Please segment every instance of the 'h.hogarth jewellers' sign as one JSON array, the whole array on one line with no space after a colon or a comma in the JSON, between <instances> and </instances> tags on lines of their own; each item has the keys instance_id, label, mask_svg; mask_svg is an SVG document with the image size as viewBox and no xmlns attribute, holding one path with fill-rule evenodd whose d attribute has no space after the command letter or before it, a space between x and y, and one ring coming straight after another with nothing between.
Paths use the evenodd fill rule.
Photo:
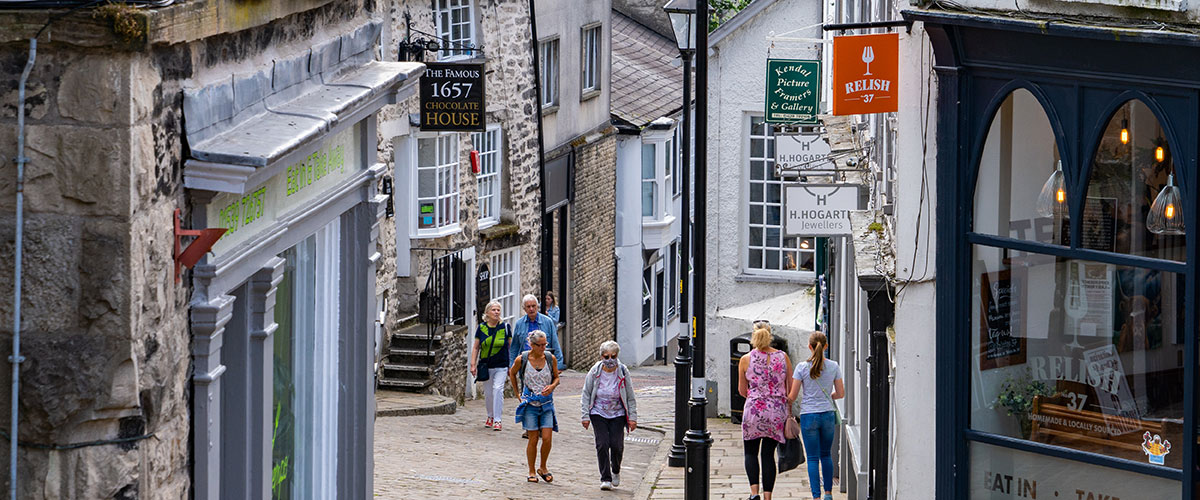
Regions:
<instances>
[{"instance_id":1,"label":"'h.hogarth jewellers' sign","mask_svg":"<svg viewBox=\"0 0 1200 500\"><path fill-rule=\"evenodd\" d=\"M851 234L850 211L865 209L865 192L860 185L848 184L791 184L784 187L784 235L789 236L842 236Z\"/></svg>"},{"instance_id":2,"label":"'h.hogarth jewellers' sign","mask_svg":"<svg viewBox=\"0 0 1200 500\"><path fill-rule=\"evenodd\" d=\"M426 63L426 69L420 79L420 127L422 131L484 131L486 127L485 116L485 81L483 64L431 63Z\"/></svg>"}]
</instances>

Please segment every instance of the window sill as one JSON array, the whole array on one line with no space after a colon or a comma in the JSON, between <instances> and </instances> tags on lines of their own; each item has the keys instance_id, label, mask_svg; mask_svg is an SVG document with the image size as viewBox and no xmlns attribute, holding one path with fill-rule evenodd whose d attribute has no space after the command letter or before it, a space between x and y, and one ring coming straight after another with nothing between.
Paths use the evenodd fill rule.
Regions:
<instances>
[{"instance_id":1,"label":"window sill","mask_svg":"<svg viewBox=\"0 0 1200 500\"><path fill-rule=\"evenodd\" d=\"M488 241L518 234L520 229L519 225L510 223L497 223L485 229L479 229L479 236L481 240Z\"/></svg>"},{"instance_id":2,"label":"window sill","mask_svg":"<svg viewBox=\"0 0 1200 500\"><path fill-rule=\"evenodd\" d=\"M413 239L434 239L456 234L462 231L461 227L459 223L455 223L441 228L420 230L415 234L410 237Z\"/></svg>"},{"instance_id":3,"label":"window sill","mask_svg":"<svg viewBox=\"0 0 1200 500\"><path fill-rule=\"evenodd\" d=\"M499 224L499 218L492 218L490 219L479 220L477 228L480 232L481 231Z\"/></svg>"},{"instance_id":4,"label":"window sill","mask_svg":"<svg viewBox=\"0 0 1200 500\"><path fill-rule=\"evenodd\" d=\"M586 90L581 94L580 102L587 101L601 95L602 91L598 88L594 89Z\"/></svg>"},{"instance_id":5,"label":"window sill","mask_svg":"<svg viewBox=\"0 0 1200 500\"><path fill-rule=\"evenodd\" d=\"M556 104L551 106L547 106L543 105L542 112L543 117L544 116L555 113L559 110L559 106L560 105Z\"/></svg>"},{"instance_id":6,"label":"window sill","mask_svg":"<svg viewBox=\"0 0 1200 500\"><path fill-rule=\"evenodd\" d=\"M645 228L658 228L671 225L675 220L674 216L669 214L661 218L643 216L642 221L642 226Z\"/></svg>"},{"instance_id":7,"label":"window sill","mask_svg":"<svg viewBox=\"0 0 1200 500\"><path fill-rule=\"evenodd\" d=\"M810 270L806 276L787 277L783 276L750 274L743 272L735 277L735 282L750 282L792 284L811 285L815 283L815 278Z\"/></svg>"},{"instance_id":8,"label":"window sill","mask_svg":"<svg viewBox=\"0 0 1200 500\"><path fill-rule=\"evenodd\" d=\"M436 62L443 63L460 63L464 64L485 63L487 59L486 56L468 55L463 55L459 56L454 56L443 59L437 59Z\"/></svg>"},{"instance_id":9,"label":"window sill","mask_svg":"<svg viewBox=\"0 0 1200 500\"><path fill-rule=\"evenodd\" d=\"M644 328L642 332L642 337L644 337L650 335L655 330L652 328Z\"/></svg>"}]
</instances>

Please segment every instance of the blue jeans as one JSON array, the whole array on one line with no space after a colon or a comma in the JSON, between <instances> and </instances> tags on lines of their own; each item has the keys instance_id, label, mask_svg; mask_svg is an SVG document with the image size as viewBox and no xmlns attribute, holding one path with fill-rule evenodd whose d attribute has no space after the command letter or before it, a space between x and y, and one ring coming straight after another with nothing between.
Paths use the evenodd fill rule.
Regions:
<instances>
[{"instance_id":1,"label":"blue jeans","mask_svg":"<svg viewBox=\"0 0 1200 500\"><path fill-rule=\"evenodd\" d=\"M801 436L805 447L807 467L813 498L822 498L822 484L825 491L832 491L833 485L833 466L831 450L835 429L835 411L828 412L800 414Z\"/></svg>"}]
</instances>

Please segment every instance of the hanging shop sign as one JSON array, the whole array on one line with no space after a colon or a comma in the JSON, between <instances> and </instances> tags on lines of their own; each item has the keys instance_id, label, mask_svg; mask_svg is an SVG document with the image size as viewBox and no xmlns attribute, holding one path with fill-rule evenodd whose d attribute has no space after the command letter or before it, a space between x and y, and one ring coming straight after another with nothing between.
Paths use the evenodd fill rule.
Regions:
<instances>
[{"instance_id":1,"label":"hanging shop sign","mask_svg":"<svg viewBox=\"0 0 1200 500\"><path fill-rule=\"evenodd\" d=\"M767 64L765 110L765 121L769 123L780 123L804 125L818 125L817 113L819 113L821 64L816 60L768 59Z\"/></svg>"},{"instance_id":2,"label":"hanging shop sign","mask_svg":"<svg viewBox=\"0 0 1200 500\"><path fill-rule=\"evenodd\" d=\"M776 169L781 170L793 170L802 176L807 172L830 172L836 170L836 166L829 156L832 150L828 141L822 134L817 133L790 135L775 135L775 151Z\"/></svg>"},{"instance_id":3,"label":"hanging shop sign","mask_svg":"<svg viewBox=\"0 0 1200 500\"><path fill-rule=\"evenodd\" d=\"M832 115L845 115L895 112L898 108L898 33L885 33L879 34L844 36L835 37L833 42Z\"/></svg>"},{"instance_id":4,"label":"hanging shop sign","mask_svg":"<svg viewBox=\"0 0 1200 500\"><path fill-rule=\"evenodd\" d=\"M791 184L784 187L784 232L786 236L845 236L851 234L850 211L866 209L866 193L862 186L853 184Z\"/></svg>"},{"instance_id":5,"label":"hanging shop sign","mask_svg":"<svg viewBox=\"0 0 1200 500\"><path fill-rule=\"evenodd\" d=\"M477 268L475 285L476 309L477 315L482 315L486 313L485 307L491 299L490 278L490 269L487 263L483 262Z\"/></svg>"},{"instance_id":6,"label":"hanging shop sign","mask_svg":"<svg viewBox=\"0 0 1200 500\"><path fill-rule=\"evenodd\" d=\"M426 69L420 79L420 127L422 131L484 131L486 127L485 116L485 84L483 64L431 63L426 63Z\"/></svg>"},{"instance_id":7,"label":"hanging shop sign","mask_svg":"<svg viewBox=\"0 0 1200 500\"><path fill-rule=\"evenodd\" d=\"M210 225L228 230L214 245L211 251L218 258L237 245L247 241L270 226L282 216L314 200L366 167L362 146L364 124L361 122L317 143L309 154L284 169L274 176L240 194L226 193L215 196L207 206L207 219Z\"/></svg>"}]
</instances>

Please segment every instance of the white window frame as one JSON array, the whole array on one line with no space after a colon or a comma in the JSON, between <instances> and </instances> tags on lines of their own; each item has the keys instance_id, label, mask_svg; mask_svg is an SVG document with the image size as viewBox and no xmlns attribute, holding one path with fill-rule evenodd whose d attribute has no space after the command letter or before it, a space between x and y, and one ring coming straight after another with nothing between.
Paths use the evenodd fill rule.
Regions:
<instances>
[{"instance_id":1,"label":"white window frame","mask_svg":"<svg viewBox=\"0 0 1200 500\"><path fill-rule=\"evenodd\" d=\"M558 37L552 37L539 42L538 47L539 67L541 74L539 75L541 92L541 103L545 112L548 108L556 108L559 104L559 86L560 42Z\"/></svg>"},{"instance_id":2,"label":"white window frame","mask_svg":"<svg viewBox=\"0 0 1200 500\"><path fill-rule=\"evenodd\" d=\"M666 310L666 323L667 323L679 316L679 301L680 297L679 292L680 281L679 276L680 269L679 265L680 261L680 240L675 240L670 243L667 248L668 255L667 260L667 280L665 293L667 293Z\"/></svg>"},{"instance_id":3,"label":"white window frame","mask_svg":"<svg viewBox=\"0 0 1200 500\"><path fill-rule=\"evenodd\" d=\"M410 217L412 224L410 234L411 238L437 238L461 232L460 213L460 195L461 189L459 179L461 158L459 134L454 132L444 133L418 133L408 141L409 161L411 168L412 211ZM420 228L418 220L421 201L431 199L427 197L419 197L419 184L421 171L439 169L442 181L436 183L438 191L434 197L435 203L435 228ZM422 166L418 163L420 143L431 140L438 144L437 164L432 166ZM442 141L448 142L448 151L442 151ZM444 192L440 190L447 187L451 189ZM449 204L444 208L443 203Z\"/></svg>"},{"instance_id":4,"label":"white window frame","mask_svg":"<svg viewBox=\"0 0 1200 500\"><path fill-rule=\"evenodd\" d=\"M489 283L491 295L489 299L500 302L502 309L502 320L511 326L519 315L523 314L519 302L520 296L519 292L521 284L520 275L520 246L494 252L489 257L490 282Z\"/></svg>"},{"instance_id":5,"label":"white window frame","mask_svg":"<svg viewBox=\"0 0 1200 500\"><path fill-rule=\"evenodd\" d=\"M641 213L644 220L658 220L662 212L660 207L661 203L661 190L659 182L660 175L658 165L659 150L657 143L643 143L640 152L640 158L639 169L641 181ZM648 151L651 158L653 172L649 178L646 173ZM646 186L650 186L651 198L649 202L650 213L647 213L647 202L645 198Z\"/></svg>"},{"instance_id":6,"label":"white window frame","mask_svg":"<svg viewBox=\"0 0 1200 500\"><path fill-rule=\"evenodd\" d=\"M745 128L742 159L742 175L740 208L742 227L739 254L739 267L745 276L759 276L792 279L812 279L815 275L814 271L800 269L800 265L804 260L804 254L812 254L815 266L816 239L811 237L791 237L795 246L784 245L789 238L783 235L783 216L782 181L774 175L774 136L765 123L763 135L754 135L753 121L762 119L761 114L747 114L743 124ZM767 254L771 251L779 252L780 269L767 268ZM764 179L759 180L752 179L752 164L756 161L763 161ZM784 269L788 251L795 251L796 270ZM763 139L763 156L753 156L752 142L756 139ZM762 201L752 201L751 190L755 188L755 184L763 184ZM773 185L780 188L779 202L768 202L768 192ZM776 206L779 211L779 224L768 224L769 212ZM779 229L779 239L777 245L769 245L769 229ZM762 231L762 245L751 240L751 232L755 227ZM749 262L755 250L760 250L760 267L753 267ZM752 222L755 207L762 207L762 216L760 222ZM804 250L800 245L807 239L810 248Z\"/></svg>"},{"instance_id":7,"label":"white window frame","mask_svg":"<svg viewBox=\"0 0 1200 500\"><path fill-rule=\"evenodd\" d=\"M445 48L437 53L438 61L449 61L467 59L475 57L476 38L474 0L433 0L433 12L436 32L439 38L439 43ZM455 37L454 32L457 27L460 36ZM455 14L459 16L457 23L454 18ZM461 36L465 30L466 36Z\"/></svg>"},{"instance_id":8,"label":"white window frame","mask_svg":"<svg viewBox=\"0 0 1200 500\"><path fill-rule=\"evenodd\" d=\"M497 224L500 220L504 155L502 131L499 125L491 125L483 132L472 133L472 147L478 152L480 172L477 177L478 228L483 229Z\"/></svg>"},{"instance_id":9,"label":"white window frame","mask_svg":"<svg viewBox=\"0 0 1200 500\"><path fill-rule=\"evenodd\" d=\"M600 89L602 68L600 62L603 39L602 34L603 25L599 23L583 26L581 33L581 100L594 96Z\"/></svg>"},{"instance_id":10,"label":"white window frame","mask_svg":"<svg viewBox=\"0 0 1200 500\"><path fill-rule=\"evenodd\" d=\"M667 172L668 183L671 187L671 193L672 197L677 197L681 195L681 173L683 152L681 147L683 127L678 125L674 130L671 142L669 168Z\"/></svg>"},{"instance_id":11,"label":"white window frame","mask_svg":"<svg viewBox=\"0 0 1200 500\"><path fill-rule=\"evenodd\" d=\"M654 331L654 288L652 284L655 274L653 265L648 267L644 267L642 275L642 307L641 318L642 336L647 335ZM646 315L648 310L650 314L649 318Z\"/></svg>"},{"instance_id":12,"label":"white window frame","mask_svg":"<svg viewBox=\"0 0 1200 500\"><path fill-rule=\"evenodd\" d=\"M673 203L675 195L670 190L674 189L675 181L671 171L678 165L671 163L675 152L676 136L674 130L654 139L643 136L641 155L639 159L639 173L644 191L646 184L653 185L654 198L653 203L653 214L649 215L645 214L645 200L642 196L642 211L643 221L648 222L665 220L673 214ZM654 168L654 179L645 177L644 166L646 148L653 148Z\"/></svg>"}]
</instances>

